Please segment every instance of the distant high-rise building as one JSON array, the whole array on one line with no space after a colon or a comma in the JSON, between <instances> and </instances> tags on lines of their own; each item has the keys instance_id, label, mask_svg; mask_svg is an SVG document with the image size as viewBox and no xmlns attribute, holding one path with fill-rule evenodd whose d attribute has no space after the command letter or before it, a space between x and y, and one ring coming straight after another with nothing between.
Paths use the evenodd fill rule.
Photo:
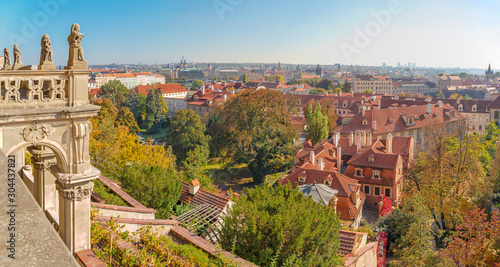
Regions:
<instances>
[{"instance_id":1,"label":"distant high-rise building","mask_svg":"<svg viewBox=\"0 0 500 267\"><path fill-rule=\"evenodd\" d=\"M401 63L399 61L397 64L398 69L400 66L401 68Z\"/></svg>"}]
</instances>

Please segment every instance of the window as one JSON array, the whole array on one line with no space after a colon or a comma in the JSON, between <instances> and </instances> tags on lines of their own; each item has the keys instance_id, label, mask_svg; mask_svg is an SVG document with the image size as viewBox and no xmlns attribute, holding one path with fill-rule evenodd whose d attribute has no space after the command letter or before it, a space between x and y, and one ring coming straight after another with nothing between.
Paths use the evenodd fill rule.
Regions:
<instances>
[{"instance_id":1,"label":"window","mask_svg":"<svg viewBox=\"0 0 500 267\"><path fill-rule=\"evenodd\" d=\"M477 105L473 105L472 108L472 112L476 112L477 110Z\"/></svg>"},{"instance_id":2,"label":"window","mask_svg":"<svg viewBox=\"0 0 500 267\"><path fill-rule=\"evenodd\" d=\"M337 100L334 104L335 107L338 107L338 102Z\"/></svg>"},{"instance_id":3,"label":"window","mask_svg":"<svg viewBox=\"0 0 500 267\"><path fill-rule=\"evenodd\" d=\"M364 194L366 195L370 195L370 186L368 185L364 185Z\"/></svg>"},{"instance_id":4,"label":"window","mask_svg":"<svg viewBox=\"0 0 500 267\"><path fill-rule=\"evenodd\" d=\"M347 101L344 101L343 103L343 107L347 107L347 103L348 105Z\"/></svg>"},{"instance_id":5,"label":"window","mask_svg":"<svg viewBox=\"0 0 500 267\"><path fill-rule=\"evenodd\" d=\"M391 189L389 188L385 188L385 196L389 198L391 197Z\"/></svg>"},{"instance_id":6,"label":"window","mask_svg":"<svg viewBox=\"0 0 500 267\"><path fill-rule=\"evenodd\" d=\"M376 196L380 195L380 187L375 186L374 189L374 195Z\"/></svg>"},{"instance_id":7,"label":"window","mask_svg":"<svg viewBox=\"0 0 500 267\"><path fill-rule=\"evenodd\" d=\"M364 176L363 175L363 169L355 169L355 176L360 177Z\"/></svg>"},{"instance_id":8,"label":"window","mask_svg":"<svg viewBox=\"0 0 500 267\"><path fill-rule=\"evenodd\" d=\"M327 179L327 180L324 181L324 184L328 186L331 186L332 180Z\"/></svg>"},{"instance_id":9,"label":"window","mask_svg":"<svg viewBox=\"0 0 500 267\"><path fill-rule=\"evenodd\" d=\"M479 125L479 129L481 132L482 128L482 125Z\"/></svg>"},{"instance_id":10,"label":"window","mask_svg":"<svg viewBox=\"0 0 500 267\"><path fill-rule=\"evenodd\" d=\"M304 172L300 174L299 173L298 180L300 182L305 183L306 179L306 173Z\"/></svg>"},{"instance_id":11,"label":"window","mask_svg":"<svg viewBox=\"0 0 500 267\"><path fill-rule=\"evenodd\" d=\"M367 125L367 120L366 119L362 121L362 125Z\"/></svg>"},{"instance_id":12,"label":"window","mask_svg":"<svg viewBox=\"0 0 500 267\"><path fill-rule=\"evenodd\" d=\"M458 111L463 111L463 106L461 103L458 108Z\"/></svg>"},{"instance_id":13,"label":"window","mask_svg":"<svg viewBox=\"0 0 500 267\"><path fill-rule=\"evenodd\" d=\"M380 180L381 178L380 173L381 175L380 171L373 170L372 173L372 179L375 179Z\"/></svg>"}]
</instances>

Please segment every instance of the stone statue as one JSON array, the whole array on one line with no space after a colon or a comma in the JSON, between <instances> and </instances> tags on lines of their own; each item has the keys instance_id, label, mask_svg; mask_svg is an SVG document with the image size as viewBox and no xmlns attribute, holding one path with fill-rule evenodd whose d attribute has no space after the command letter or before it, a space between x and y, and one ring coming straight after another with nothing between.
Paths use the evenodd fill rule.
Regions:
<instances>
[{"instance_id":1,"label":"stone statue","mask_svg":"<svg viewBox=\"0 0 500 267\"><path fill-rule=\"evenodd\" d=\"M13 69L16 70L22 67L23 67L23 65L21 61L21 56L22 54L17 44L14 44L13 52L14 60Z\"/></svg>"},{"instance_id":2,"label":"stone statue","mask_svg":"<svg viewBox=\"0 0 500 267\"><path fill-rule=\"evenodd\" d=\"M85 35L79 32L80 28L80 26L76 23L72 25L70 34L67 39L70 47L70 60L77 61L85 61L83 54L83 50L81 46L81 43L84 36Z\"/></svg>"},{"instance_id":3,"label":"stone statue","mask_svg":"<svg viewBox=\"0 0 500 267\"><path fill-rule=\"evenodd\" d=\"M48 34L44 34L41 40L41 52L40 65L44 64L42 63L45 62L53 62L52 55L52 49L50 40Z\"/></svg>"},{"instance_id":4,"label":"stone statue","mask_svg":"<svg viewBox=\"0 0 500 267\"><path fill-rule=\"evenodd\" d=\"M53 54L50 40L48 34L44 34L41 40L41 48L40 61L39 70L55 70L56 68L54 64L53 58Z\"/></svg>"},{"instance_id":5,"label":"stone statue","mask_svg":"<svg viewBox=\"0 0 500 267\"><path fill-rule=\"evenodd\" d=\"M9 70L11 69L11 65L9 49L7 48L5 48L4 51L4 70Z\"/></svg>"},{"instance_id":6,"label":"stone statue","mask_svg":"<svg viewBox=\"0 0 500 267\"><path fill-rule=\"evenodd\" d=\"M14 44L13 52L14 54L14 64L18 64L16 63L22 64L21 61L21 56L22 54L17 44Z\"/></svg>"}]
</instances>

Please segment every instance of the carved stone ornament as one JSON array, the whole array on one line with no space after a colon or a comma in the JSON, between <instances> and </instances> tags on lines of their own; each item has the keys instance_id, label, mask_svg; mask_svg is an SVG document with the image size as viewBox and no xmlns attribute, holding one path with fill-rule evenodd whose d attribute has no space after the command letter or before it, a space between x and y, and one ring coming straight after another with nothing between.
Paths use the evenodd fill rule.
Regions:
<instances>
[{"instance_id":1,"label":"carved stone ornament","mask_svg":"<svg viewBox=\"0 0 500 267\"><path fill-rule=\"evenodd\" d=\"M91 194L93 190L93 183L89 183L89 184L83 186L79 186L75 188L63 188L60 184L56 182L56 188L60 195L64 198L71 200L81 201L91 196Z\"/></svg>"},{"instance_id":2,"label":"carved stone ornament","mask_svg":"<svg viewBox=\"0 0 500 267\"><path fill-rule=\"evenodd\" d=\"M47 138L49 134L53 131L52 127L51 127L47 125L38 125L38 121L34 121L32 125L26 127L22 130L21 134L24 140L33 144L34 145L38 145L40 141Z\"/></svg>"}]
</instances>

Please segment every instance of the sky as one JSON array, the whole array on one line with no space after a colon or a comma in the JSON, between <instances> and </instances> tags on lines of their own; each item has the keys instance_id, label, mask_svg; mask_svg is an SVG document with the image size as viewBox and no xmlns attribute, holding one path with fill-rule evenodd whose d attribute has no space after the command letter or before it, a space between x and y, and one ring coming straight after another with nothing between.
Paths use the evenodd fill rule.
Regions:
<instances>
[{"instance_id":1,"label":"sky","mask_svg":"<svg viewBox=\"0 0 500 267\"><path fill-rule=\"evenodd\" d=\"M14 43L19 43L24 65L38 65L40 49L40 40L44 33L50 36L56 65L65 65L68 57L68 44L66 40L72 23L78 23L85 37L82 42L85 58L90 65L107 64L167 63L178 62L184 55L188 62L218 62L251 63L328 64L379 65L383 63L394 66L399 62L404 65L411 61L418 66L438 67L486 68L489 63L500 70L500 17L496 14L500 7L500 1L472 0L387 0L379 1L359 0L355 1L323 0L147 0L96 1L57 0L20 0L0 2L0 47L8 47L11 51Z\"/></svg>"}]
</instances>

